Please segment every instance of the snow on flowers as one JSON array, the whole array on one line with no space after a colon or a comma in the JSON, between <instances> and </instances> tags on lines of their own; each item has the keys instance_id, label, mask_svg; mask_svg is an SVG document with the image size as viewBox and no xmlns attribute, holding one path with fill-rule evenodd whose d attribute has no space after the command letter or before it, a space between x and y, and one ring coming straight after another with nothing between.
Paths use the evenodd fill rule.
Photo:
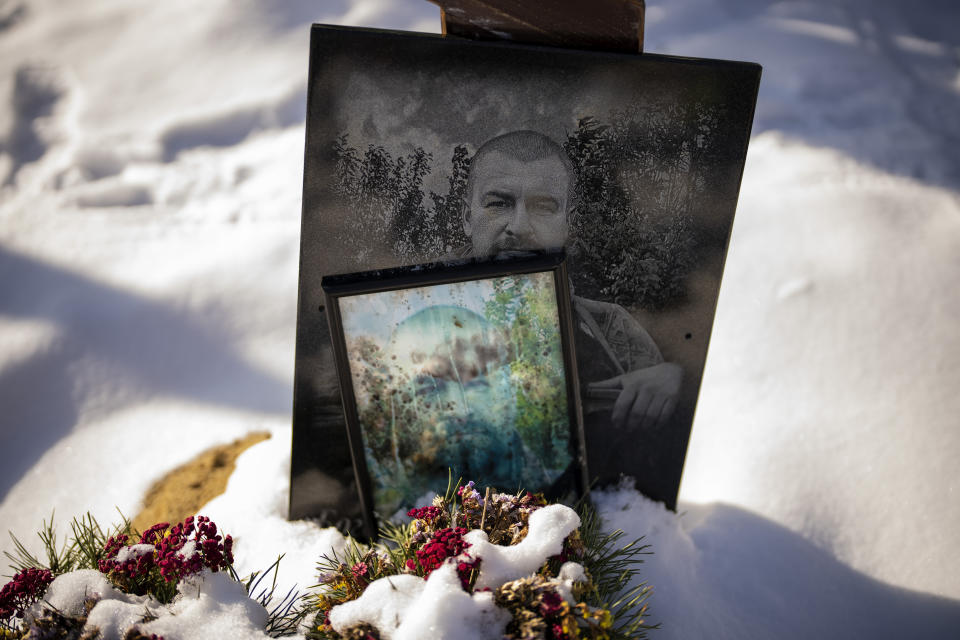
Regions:
<instances>
[{"instance_id":1,"label":"snow on flowers","mask_svg":"<svg viewBox=\"0 0 960 640\"><path fill-rule=\"evenodd\" d=\"M263 607L272 593L258 600L250 598L251 579L244 585L233 572L232 537L220 535L215 524L206 517L191 517L171 527L169 523L158 523L137 537L127 521L108 536L90 516L72 522L73 537L61 547L57 547L52 522L41 531L48 558L46 567L19 544L20 556L12 558L20 569L0 592L0 638L72 638L78 640L150 640L216 636L227 629L234 638L264 638L269 624L294 632L296 624L280 624L284 615L300 620L299 613L288 606L270 613Z\"/></svg>"},{"instance_id":2,"label":"snow on flowers","mask_svg":"<svg viewBox=\"0 0 960 640\"><path fill-rule=\"evenodd\" d=\"M196 517L190 516L183 522L172 526L165 522L156 524L143 533L138 544L128 545L131 536L122 533L109 538L104 546L104 557L100 558L97 564L99 571L107 576L121 591L138 595L151 594L163 603L169 602L175 595L177 585L182 578L198 573L205 568L215 573L227 569L233 564L232 537L228 535L222 538L215 523L203 516Z\"/></svg>"},{"instance_id":3,"label":"snow on flowers","mask_svg":"<svg viewBox=\"0 0 960 640\"><path fill-rule=\"evenodd\" d=\"M635 590L630 597L610 605L612 597L634 574L645 548L634 544L619 547L619 534L601 535L595 513L586 509L587 523L573 509L559 504L548 505L542 495L524 492L514 495L487 490L483 497L472 482L435 499L433 505L409 510L410 524L385 526L381 534L387 544L353 545L344 558L326 557L321 561L321 583L311 605L317 614L306 637L323 640L403 640L428 637L473 640L569 640L575 638L612 639L644 637L647 587Z\"/></svg>"},{"instance_id":4,"label":"snow on flowers","mask_svg":"<svg viewBox=\"0 0 960 640\"><path fill-rule=\"evenodd\" d=\"M176 524L160 523L139 534L126 522L106 534L91 516L71 522L73 537L58 547L52 523L39 532L48 556L44 564L18 544L17 573L0 591L0 640L51 638L82 640L188 640L221 637L258 639L296 634L311 640L407 640L429 638L453 640L622 640L644 638L647 587L642 584L620 593L636 577L645 547L635 543L620 545L621 532L603 534L596 512L584 506L579 513L566 506L548 503L540 493L503 494L488 488L483 496L473 483L451 488L430 506L409 510L406 524L387 524L381 533L384 542L365 545L353 541L346 551L319 559L319 585L302 598L292 589L285 596L273 598L279 559L267 570L240 580L233 568L233 539L202 515ZM272 573L272 586L258 587Z\"/></svg>"}]
</instances>

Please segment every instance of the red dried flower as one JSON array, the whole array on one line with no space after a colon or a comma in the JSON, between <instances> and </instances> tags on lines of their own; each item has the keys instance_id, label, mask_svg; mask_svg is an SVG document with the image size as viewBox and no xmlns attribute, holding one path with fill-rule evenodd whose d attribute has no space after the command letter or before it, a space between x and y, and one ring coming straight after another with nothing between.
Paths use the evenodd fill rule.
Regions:
<instances>
[{"instance_id":1,"label":"red dried flower","mask_svg":"<svg viewBox=\"0 0 960 640\"><path fill-rule=\"evenodd\" d=\"M157 544L164 536L165 531L169 528L170 524L166 522L162 522L154 525L146 530L141 536L140 542L144 544Z\"/></svg>"},{"instance_id":2,"label":"red dried flower","mask_svg":"<svg viewBox=\"0 0 960 640\"><path fill-rule=\"evenodd\" d=\"M416 560L410 558L405 562L408 570L415 571L419 568L425 578L438 568L449 558L454 558L461 555L471 545L462 538L466 533L466 529L459 527L455 528L446 528L436 531L422 548L416 551ZM457 569L463 588L469 590L471 572L479 566L480 559L458 562Z\"/></svg>"},{"instance_id":3,"label":"red dried flower","mask_svg":"<svg viewBox=\"0 0 960 640\"><path fill-rule=\"evenodd\" d=\"M440 507L431 505L426 507L409 509L406 516L416 519L426 520L426 521L430 522L442 515L443 511Z\"/></svg>"},{"instance_id":4,"label":"red dried flower","mask_svg":"<svg viewBox=\"0 0 960 640\"><path fill-rule=\"evenodd\" d=\"M0 619L7 620L15 616L22 617L26 609L40 599L54 578L50 570L33 568L28 568L20 571L0 590Z\"/></svg>"},{"instance_id":5,"label":"red dried flower","mask_svg":"<svg viewBox=\"0 0 960 640\"><path fill-rule=\"evenodd\" d=\"M468 592L470 591L470 587L471 577L474 570L479 570L482 559L478 558L470 561L462 561L457 564L457 572L463 589Z\"/></svg>"},{"instance_id":6,"label":"red dried flower","mask_svg":"<svg viewBox=\"0 0 960 640\"><path fill-rule=\"evenodd\" d=\"M106 557L99 561L98 566L101 572L109 575L120 588L140 594L150 591L150 581L158 576L166 583L178 581L185 576L197 573L206 567L214 572L225 570L233 563L232 538L227 535L222 541L216 526L209 518L202 516L195 518L191 516L171 528L168 523L159 523L146 530L141 537L140 544L148 546L146 551L142 549L121 553L122 549L127 549L128 537L124 535L109 538L105 546Z\"/></svg>"},{"instance_id":7,"label":"red dried flower","mask_svg":"<svg viewBox=\"0 0 960 640\"><path fill-rule=\"evenodd\" d=\"M555 616L562 612L563 608L562 609L563 598L557 593L548 591L541 596L541 601L540 612L545 617L550 617Z\"/></svg>"}]
</instances>

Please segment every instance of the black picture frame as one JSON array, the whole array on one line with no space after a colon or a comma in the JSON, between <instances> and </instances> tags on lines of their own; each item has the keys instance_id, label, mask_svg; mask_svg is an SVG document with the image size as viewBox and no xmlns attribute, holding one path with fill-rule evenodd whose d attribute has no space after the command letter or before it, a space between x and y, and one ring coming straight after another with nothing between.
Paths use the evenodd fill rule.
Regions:
<instances>
[{"instance_id":1,"label":"black picture frame","mask_svg":"<svg viewBox=\"0 0 960 640\"><path fill-rule=\"evenodd\" d=\"M629 475L644 495L675 509L686 450L692 426L747 149L761 69L752 63L566 49L423 34L315 25L312 29L306 133L289 515L349 529L362 523L356 488L320 280L329 275L420 264L456 257L479 257L503 250L565 247L573 291L574 327L588 463L598 487L614 483ZM480 156L520 133L526 148L553 147L553 159L565 158L553 181L567 186L561 225L544 235L516 234L517 242L482 234L467 223L477 215L472 198L483 170L510 165L511 157ZM652 373L671 375L669 394L649 396L635 391L636 376L620 386L610 380ZM625 401L635 413L616 421L617 401ZM639 401L650 397L651 420L646 418Z\"/></svg>"},{"instance_id":2,"label":"black picture frame","mask_svg":"<svg viewBox=\"0 0 960 640\"><path fill-rule=\"evenodd\" d=\"M377 536L379 519L407 511L426 492L443 490L449 476L508 491L529 490L572 503L581 497L589 484L573 340L568 274L563 251L525 253L492 259L470 259L323 277L322 286L359 499L363 514L363 535L369 539Z\"/></svg>"}]
</instances>

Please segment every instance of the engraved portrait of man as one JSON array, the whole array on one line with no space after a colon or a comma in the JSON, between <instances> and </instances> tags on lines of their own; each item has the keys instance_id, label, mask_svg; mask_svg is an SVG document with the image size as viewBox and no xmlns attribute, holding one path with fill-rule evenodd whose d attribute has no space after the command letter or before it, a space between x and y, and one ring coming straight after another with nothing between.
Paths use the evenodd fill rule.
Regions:
<instances>
[{"instance_id":1,"label":"engraved portrait of man","mask_svg":"<svg viewBox=\"0 0 960 640\"><path fill-rule=\"evenodd\" d=\"M562 147L546 135L532 130L518 130L492 138L478 148L470 163L463 213L463 229L470 243L457 252L461 257L494 255L506 252L563 247L569 242L570 217L573 213L576 195L574 172L570 160ZM676 407L683 372L679 365L664 360L658 347L649 334L629 312L620 305L583 298L573 293L573 302L579 370L586 401L587 433L607 420L619 432L632 432L659 427L668 421Z\"/></svg>"}]
</instances>

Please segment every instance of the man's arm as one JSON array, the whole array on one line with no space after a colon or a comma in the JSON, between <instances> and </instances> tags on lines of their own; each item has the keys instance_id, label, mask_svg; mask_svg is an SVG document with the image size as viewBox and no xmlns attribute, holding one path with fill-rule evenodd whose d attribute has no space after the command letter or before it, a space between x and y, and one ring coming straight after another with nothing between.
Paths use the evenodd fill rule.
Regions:
<instances>
[{"instance_id":1,"label":"man's arm","mask_svg":"<svg viewBox=\"0 0 960 640\"><path fill-rule=\"evenodd\" d=\"M682 380L682 368L675 363L663 362L652 366L627 372L613 378L588 384L588 390L599 390L604 389L619 390L611 415L611 421L616 428L637 429L658 427L669 419L675 410Z\"/></svg>"},{"instance_id":2,"label":"man's arm","mask_svg":"<svg viewBox=\"0 0 960 640\"><path fill-rule=\"evenodd\" d=\"M657 427L667 421L675 410L682 379L682 370L679 365L664 361L662 354L650 335L628 311L619 305L576 297L575 304L580 306L579 313L588 322L592 335L605 345L610 356L615 357L621 374L603 381L591 382L587 392L617 394L610 418L616 428L636 429ZM584 312L595 320L590 322Z\"/></svg>"},{"instance_id":3,"label":"man's arm","mask_svg":"<svg viewBox=\"0 0 960 640\"><path fill-rule=\"evenodd\" d=\"M609 354L616 359L617 368L624 372L647 367L664 362L663 357L654 340L638 321L624 308L617 304L590 300L575 295L574 302L578 316L585 321L592 335L599 341L609 346Z\"/></svg>"}]
</instances>

